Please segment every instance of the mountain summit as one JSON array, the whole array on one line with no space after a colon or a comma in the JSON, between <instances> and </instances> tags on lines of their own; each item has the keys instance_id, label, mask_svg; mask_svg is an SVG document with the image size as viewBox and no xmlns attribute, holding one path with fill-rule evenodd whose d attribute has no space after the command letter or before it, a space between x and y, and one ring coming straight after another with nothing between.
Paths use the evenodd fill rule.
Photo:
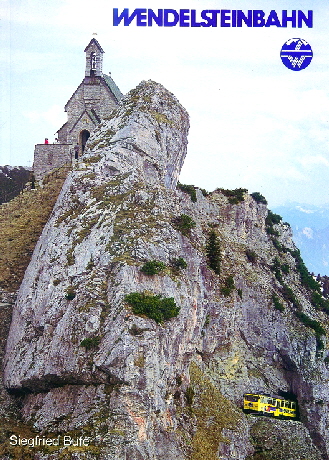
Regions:
<instances>
[{"instance_id":1,"label":"mountain summit","mask_svg":"<svg viewBox=\"0 0 329 460\"><path fill-rule=\"evenodd\" d=\"M300 458L311 460L328 459L328 359L327 340L329 307L319 291L320 287L308 273L292 240L289 226L268 210L259 194L248 195L245 190L216 190L209 194L195 187L178 184L178 176L186 154L189 119L186 111L172 94L156 82L146 81L123 98L108 120L102 122L89 138L84 153L68 176L49 220L39 240L19 291L7 344L4 375L6 388L20 401L22 418L38 435L52 438L89 439L83 445L77 440L66 446L25 448L32 459L168 460L231 459L246 460ZM244 393L281 395L298 403L298 419L285 420L247 415L242 410ZM23 454L14 447L5 454L18 459Z\"/></svg>"}]
</instances>

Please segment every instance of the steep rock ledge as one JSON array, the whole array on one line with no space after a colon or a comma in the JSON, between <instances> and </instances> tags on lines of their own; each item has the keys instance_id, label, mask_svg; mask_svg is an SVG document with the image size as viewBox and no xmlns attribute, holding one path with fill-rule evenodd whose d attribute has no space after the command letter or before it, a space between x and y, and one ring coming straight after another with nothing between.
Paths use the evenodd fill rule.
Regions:
<instances>
[{"instance_id":1,"label":"steep rock ledge","mask_svg":"<svg viewBox=\"0 0 329 460\"><path fill-rule=\"evenodd\" d=\"M175 188L187 145L188 115L175 98L159 84L144 81L126 96L111 118L103 123L89 141L89 150L67 179L51 216L38 243L19 292L7 345L5 368L5 383L10 392L23 395L22 417L41 433L84 433L92 438L91 448L75 453L74 459L152 460L247 459L280 458L280 444L274 434L280 431L284 442L297 438L291 456L302 448L308 460L328 459L328 371L324 359L329 351L320 349L318 337L296 317L296 303L283 296L284 284L292 288L300 309L328 330L327 314L314 309L309 300L311 295L301 283L293 254L295 250L288 225L274 224L279 237L274 241L266 231L267 208L245 193L240 201L232 203L220 189L206 196L196 189L196 202L187 194ZM273 434L273 441L264 458L260 448L265 430L254 417L245 415L241 410L243 392L262 392L274 394L280 391L291 392L298 398L301 421L266 421L269 435ZM173 299L180 310L178 316L159 324L145 316L136 316L124 297L131 292L149 293ZM206 249L211 231L215 234L221 249L220 273L216 274L209 266ZM142 264L154 260L161 261L165 267L160 273L150 276L141 271ZM70 454L70 447L51 454L43 451L35 454L35 459L61 459ZM286 268L280 279L273 272L276 257ZM273 293L282 301L282 312L274 307ZM188 264L179 270L172 262L181 258ZM190 228L183 226L183 216L190 216ZM224 284L229 278L235 283L229 288Z\"/></svg>"}]
</instances>

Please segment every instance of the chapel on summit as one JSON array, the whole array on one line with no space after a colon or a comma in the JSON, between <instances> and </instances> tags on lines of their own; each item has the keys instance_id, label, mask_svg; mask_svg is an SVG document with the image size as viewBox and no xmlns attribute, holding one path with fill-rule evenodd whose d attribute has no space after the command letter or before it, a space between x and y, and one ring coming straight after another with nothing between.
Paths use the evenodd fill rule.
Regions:
<instances>
[{"instance_id":1,"label":"chapel on summit","mask_svg":"<svg viewBox=\"0 0 329 460\"><path fill-rule=\"evenodd\" d=\"M94 37L87 46L84 51L86 55L85 76L80 84L66 104L64 109L67 114L67 121L57 132L57 142L53 144L36 144L34 154L34 163L33 167L35 176L37 180L42 179L46 173L76 159L83 153L87 141L90 135L103 118L107 116L117 105L122 96L122 94L110 75L103 74L102 70L103 56L104 52L97 40Z\"/></svg>"}]
</instances>

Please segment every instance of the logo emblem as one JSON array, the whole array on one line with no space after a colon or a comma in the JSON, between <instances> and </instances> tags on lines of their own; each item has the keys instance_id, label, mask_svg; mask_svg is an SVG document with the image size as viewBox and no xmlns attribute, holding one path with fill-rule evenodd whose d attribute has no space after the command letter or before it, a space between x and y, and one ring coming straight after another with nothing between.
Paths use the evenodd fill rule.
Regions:
<instances>
[{"instance_id":1,"label":"logo emblem","mask_svg":"<svg viewBox=\"0 0 329 460\"><path fill-rule=\"evenodd\" d=\"M284 43L281 50L280 56L282 61L285 66L291 70L295 71L299 71L304 69L311 63L313 56L313 52L311 47L308 42L303 39L299 38L293 38Z\"/></svg>"}]
</instances>

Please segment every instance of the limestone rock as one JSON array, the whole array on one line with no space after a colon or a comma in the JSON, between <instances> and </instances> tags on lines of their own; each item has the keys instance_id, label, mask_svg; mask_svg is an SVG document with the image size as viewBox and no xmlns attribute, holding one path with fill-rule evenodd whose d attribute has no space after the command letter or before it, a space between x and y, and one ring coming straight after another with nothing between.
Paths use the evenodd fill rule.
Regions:
<instances>
[{"instance_id":1,"label":"limestone rock","mask_svg":"<svg viewBox=\"0 0 329 460\"><path fill-rule=\"evenodd\" d=\"M38 243L19 292L7 345L5 368L5 383L9 391L23 395L22 416L40 433L83 433L91 437L91 449L75 454L74 459L149 460L256 459L254 418L243 413L241 409L244 392L291 392L298 398L301 421L279 422L267 426L270 434L282 426L291 426L292 433L307 433L307 440L300 442L311 459L328 459L328 369L318 336L296 317L298 308L327 329L327 315L310 304L310 292L302 285L294 256L296 250L288 227L282 224L273 225L278 236L274 238L266 230L267 208L244 192L242 200L230 200L221 189L207 195L196 189L196 203L188 194L176 189L177 180L186 152L189 117L175 97L159 84L144 81L126 96L108 121L104 121L89 140L89 149L67 179L51 216ZM144 315L135 315L124 297L132 292L147 293L173 299L180 310L178 316L160 324ZM210 232L215 232L220 243L221 258L219 275L208 266L207 247ZM156 275L147 275L140 270L146 261L161 261L166 268ZM49 454L41 450L36 459L59 459L64 452ZM279 297L284 310L274 308L273 293ZM283 286L289 286L297 300L291 301ZM178 269L174 262L183 258L188 266ZM286 269L273 269L276 262Z\"/></svg>"}]
</instances>

